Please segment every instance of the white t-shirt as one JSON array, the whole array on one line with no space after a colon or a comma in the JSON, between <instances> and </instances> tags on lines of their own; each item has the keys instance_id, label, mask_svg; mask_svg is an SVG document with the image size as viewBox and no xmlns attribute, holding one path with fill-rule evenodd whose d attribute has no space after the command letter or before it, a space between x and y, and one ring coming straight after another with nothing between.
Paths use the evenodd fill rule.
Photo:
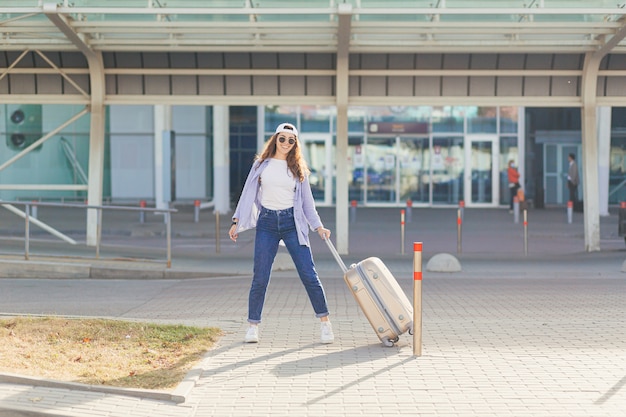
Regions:
<instances>
[{"instance_id":1,"label":"white t-shirt","mask_svg":"<svg viewBox=\"0 0 626 417\"><path fill-rule=\"evenodd\" d=\"M261 204L268 209L273 210L281 210L293 207L295 195L295 189L296 183L293 174L288 168L286 160L282 160L271 158L268 165L261 174Z\"/></svg>"}]
</instances>

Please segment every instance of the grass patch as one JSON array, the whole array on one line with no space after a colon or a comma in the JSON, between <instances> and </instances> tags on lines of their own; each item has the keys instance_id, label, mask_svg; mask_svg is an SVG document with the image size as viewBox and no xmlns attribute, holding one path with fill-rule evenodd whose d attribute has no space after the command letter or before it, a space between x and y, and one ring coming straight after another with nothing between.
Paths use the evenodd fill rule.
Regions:
<instances>
[{"instance_id":1,"label":"grass patch","mask_svg":"<svg viewBox=\"0 0 626 417\"><path fill-rule=\"evenodd\" d=\"M131 388L154 389L171 389L177 386L188 372L214 344L221 333L218 329L99 319L43 318L19 317L0 320L0 371L63 381Z\"/></svg>"}]
</instances>

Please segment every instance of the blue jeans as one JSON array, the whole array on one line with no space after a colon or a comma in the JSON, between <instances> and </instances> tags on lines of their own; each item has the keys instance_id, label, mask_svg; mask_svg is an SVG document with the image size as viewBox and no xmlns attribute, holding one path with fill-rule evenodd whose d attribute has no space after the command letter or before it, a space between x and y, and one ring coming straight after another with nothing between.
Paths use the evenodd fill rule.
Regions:
<instances>
[{"instance_id":1,"label":"blue jeans","mask_svg":"<svg viewBox=\"0 0 626 417\"><path fill-rule=\"evenodd\" d=\"M254 255L254 266L253 277L249 295L249 302L248 323L260 323L267 288L269 284L272 267L278 248L280 240L283 240L295 265L300 278L306 290L317 317L329 316L325 293L316 271L310 248L305 245L300 245L294 219L293 208L281 210L270 210L263 207L260 212L256 227Z\"/></svg>"}]
</instances>

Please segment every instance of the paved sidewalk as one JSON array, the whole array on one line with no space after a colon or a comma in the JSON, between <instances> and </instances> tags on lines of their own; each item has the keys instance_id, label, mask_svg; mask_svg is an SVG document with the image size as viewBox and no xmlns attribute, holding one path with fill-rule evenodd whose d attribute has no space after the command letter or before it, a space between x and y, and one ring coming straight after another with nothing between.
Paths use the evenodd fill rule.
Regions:
<instances>
[{"instance_id":1,"label":"paved sidewalk","mask_svg":"<svg viewBox=\"0 0 626 417\"><path fill-rule=\"evenodd\" d=\"M236 245L221 240L221 253L216 255L211 223L175 222L173 271L159 279L150 279L150 272L163 271L161 264L79 260L101 271L117 267L116 276L144 279L94 278L55 279L18 277L0 279L0 314L49 314L111 317L221 327L226 334L191 374L183 390L185 402L51 385L0 383L0 417L45 415L64 416L384 416L620 416L626 414L626 275L621 271L626 252L623 238L617 236L616 214L601 219L601 253L585 253L580 214L568 225L563 213L555 210L537 210L529 212L528 255L523 254L523 227L504 210L465 210L462 252L456 254L456 210L413 209L413 220L407 227L405 255L400 253L398 209L360 210L351 226L349 263L374 254L386 262L408 295L413 294L411 241L424 241L423 320L423 356L413 357L413 336L403 335L395 347L383 348L355 303L323 242L313 239L314 255L329 301L337 341L331 345L318 344L319 322L313 318L305 291L287 261L275 271L268 294L259 344L243 344L251 263L252 231ZM137 236L137 225L116 220L105 234L106 254L127 253L157 256L163 248L156 221L147 224L158 232ZM443 252L454 254L464 269L457 273L429 272L425 268L432 255ZM34 246L41 256L69 250L38 235ZM3 240L4 262L18 262L19 244L17 237ZM333 230L331 208L319 211ZM0 215L4 230L20 230ZM66 231L79 226L60 216ZM72 264L68 259L51 258L53 264Z\"/></svg>"}]
</instances>

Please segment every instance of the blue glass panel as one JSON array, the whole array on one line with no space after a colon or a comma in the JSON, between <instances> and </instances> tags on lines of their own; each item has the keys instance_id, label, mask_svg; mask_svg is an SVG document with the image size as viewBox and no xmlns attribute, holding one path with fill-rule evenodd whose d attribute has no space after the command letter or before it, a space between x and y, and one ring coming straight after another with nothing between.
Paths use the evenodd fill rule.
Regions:
<instances>
[{"instance_id":1,"label":"blue glass panel","mask_svg":"<svg viewBox=\"0 0 626 417\"><path fill-rule=\"evenodd\" d=\"M478 107L475 114L468 114L468 133L497 133L497 107Z\"/></svg>"}]
</instances>

